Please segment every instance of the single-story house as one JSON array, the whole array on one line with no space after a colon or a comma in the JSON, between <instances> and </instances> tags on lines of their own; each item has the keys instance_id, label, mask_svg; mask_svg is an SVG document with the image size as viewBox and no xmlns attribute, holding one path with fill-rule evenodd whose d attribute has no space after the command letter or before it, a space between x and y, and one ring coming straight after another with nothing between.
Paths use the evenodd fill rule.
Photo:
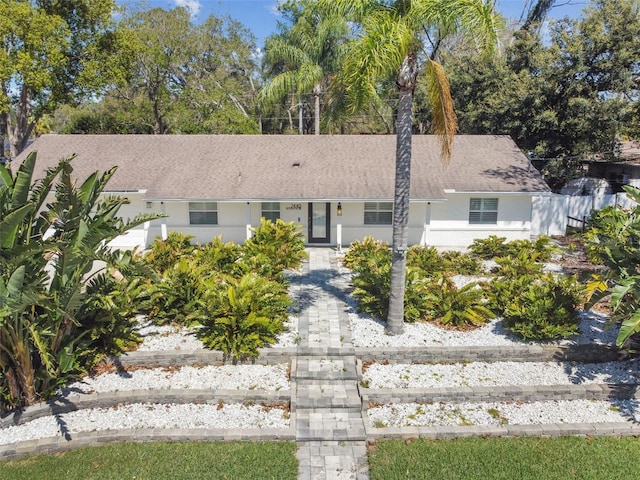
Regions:
<instances>
[{"instance_id":1,"label":"single-story house","mask_svg":"<svg viewBox=\"0 0 640 480\"><path fill-rule=\"evenodd\" d=\"M299 224L308 245L343 246L368 235L391 243L396 140L394 135L331 135L309 136L230 135L45 135L40 137L12 162L15 168L31 151L37 151L37 167L43 171L55 165L60 158L75 155L74 172L81 180L96 170L104 171L115 165L119 167L108 186L109 193L127 197L131 203L120 210L124 218L143 212L164 212L168 217L147 224L115 242L120 247L147 246L158 236L165 236L169 230L194 235L194 241L205 243L220 235L227 241L242 243L260 223L261 216ZM465 248L476 238L498 235L513 239L527 239L537 233L531 219L536 217L536 200L549 194L550 190L528 159L508 136L456 135L449 164L442 163L438 138L428 135L414 135L412 145L409 233L409 243L449 248Z\"/></svg>"}]
</instances>

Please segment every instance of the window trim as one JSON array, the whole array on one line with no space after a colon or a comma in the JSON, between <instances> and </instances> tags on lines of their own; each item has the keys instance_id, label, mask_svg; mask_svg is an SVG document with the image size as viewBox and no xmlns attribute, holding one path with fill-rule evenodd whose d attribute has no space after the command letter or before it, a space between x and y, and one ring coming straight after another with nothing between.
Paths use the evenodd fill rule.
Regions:
<instances>
[{"instance_id":1,"label":"window trim","mask_svg":"<svg viewBox=\"0 0 640 480\"><path fill-rule=\"evenodd\" d=\"M392 225L393 217L393 202L364 202L364 210L363 221L364 225L383 226Z\"/></svg>"},{"instance_id":2,"label":"window trim","mask_svg":"<svg viewBox=\"0 0 640 480\"><path fill-rule=\"evenodd\" d=\"M496 197L471 197L469 200L469 213L468 220L470 225L497 225L499 206L499 199ZM479 208L474 209L473 206L474 201L476 202L480 201ZM494 203L496 207L492 207Z\"/></svg>"},{"instance_id":3,"label":"window trim","mask_svg":"<svg viewBox=\"0 0 640 480\"><path fill-rule=\"evenodd\" d=\"M218 202L201 201L199 202L188 202L189 225L201 226L206 225L218 225ZM193 214L202 214L202 221L194 221ZM207 214L213 214L211 221L207 221Z\"/></svg>"}]
</instances>

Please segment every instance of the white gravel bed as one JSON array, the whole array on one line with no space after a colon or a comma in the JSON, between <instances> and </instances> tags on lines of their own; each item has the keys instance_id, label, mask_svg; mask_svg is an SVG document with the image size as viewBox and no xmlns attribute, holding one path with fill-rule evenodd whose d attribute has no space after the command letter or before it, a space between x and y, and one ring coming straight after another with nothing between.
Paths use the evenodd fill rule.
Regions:
<instances>
[{"instance_id":1,"label":"white gravel bed","mask_svg":"<svg viewBox=\"0 0 640 480\"><path fill-rule=\"evenodd\" d=\"M144 317L138 318L139 326L136 331L143 337L143 341L137 348L138 351L164 351L197 350L205 348L203 344L195 335L195 328L189 328L176 325L169 325L159 326L147 321ZM291 316L284 323L285 331L277 337L276 343L266 348L286 348L296 346L299 338L298 327L298 318L295 316Z\"/></svg>"},{"instance_id":2,"label":"white gravel bed","mask_svg":"<svg viewBox=\"0 0 640 480\"><path fill-rule=\"evenodd\" d=\"M562 401L531 402L527 403L517 402L493 402L452 404L438 403L431 404L409 403L399 403L368 408L367 415L369 423L372 427L441 426L496 425L522 425L564 423L594 423L638 421L640 417L637 411L637 402L630 400L602 401L578 400Z\"/></svg>"},{"instance_id":3,"label":"white gravel bed","mask_svg":"<svg viewBox=\"0 0 640 480\"><path fill-rule=\"evenodd\" d=\"M433 388L456 387L498 386L553 385L607 383L633 384L640 383L640 371L638 361L626 361L582 364L571 362L513 362L508 361L491 363L478 362L451 364L387 364L375 363L370 365L363 374L363 379L370 388L380 389L403 388Z\"/></svg>"},{"instance_id":4,"label":"white gravel bed","mask_svg":"<svg viewBox=\"0 0 640 480\"><path fill-rule=\"evenodd\" d=\"M81 410L54 416L39 418L21 425L0 429L0 444L5 444L48 437L57 437L70 435L72 439L74 433L123 429L132 429L153 428L160 429L183 428L191 429L228 428L290 428L289 412L284 409L276 407L265 407L261 405L225 404L216 405L200 404L147 404L120 405L116 407Z\"/></svg>"},{"instance_id":5,"label":"white gravel bed","mask_svg":"<svg viewBox=\"0 0 640 480\"><path fill-rule=\"evenodd\" d=\"M526 342L503 328L501 319L495 319L480 328L466 331L447 330L430 323L423 322L405 323L403 334L394 336L386 335L384 322L362 314L350 313L349 318L351 325L353 344L357 347L406 347L439 346L501 346L526 345ZM581 320L579 325L580 333L567 339L544 343L550 345L598 344L607 345L615 344L618 328L604 329L608 317L591 311L581 311L580 316Z\"/></svg>"},{"instance_id":6,"label":"white gravel bed","mask_svg":"<svg viewBox=\"0 0 640 480\"><path fill-rule=\"evenodd\" d=\"M264 390L275 391L291 388L288 376L288 364L266 365L229 365L196 367L188 366L173 368L140 368L122 372L106 373L92 377L86 377L82 381L71 383L61 391L64 396L87 393L139 390L184 389Z\"/></svg>"}]
</instances>

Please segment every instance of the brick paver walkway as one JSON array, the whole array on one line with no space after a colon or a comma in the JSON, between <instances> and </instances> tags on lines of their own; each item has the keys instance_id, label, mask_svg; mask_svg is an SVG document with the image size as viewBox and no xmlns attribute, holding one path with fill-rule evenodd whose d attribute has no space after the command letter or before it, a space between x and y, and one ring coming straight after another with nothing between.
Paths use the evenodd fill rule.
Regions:
<instances>
[{"instance_id":1,"label":"brick paver walkway","mask_svg":"<svg viewBox=\"0 0 640 480\"><path fill-rule=\"evenodd\" d=\"M326 248L311 249L301 275L292 280L292 292L300 306L298 330L300 336L296 369L292 373L292 401L296 408L296 441L298 445L299 473L298 478L302 480L339 479L365 479L369 478L366 453L366 435L361 413L361 402L357 386L356 360L346 317L347 306L342 299L347 286L344 278L339 275L334 252Z\"/></svg>"}]
</instances>

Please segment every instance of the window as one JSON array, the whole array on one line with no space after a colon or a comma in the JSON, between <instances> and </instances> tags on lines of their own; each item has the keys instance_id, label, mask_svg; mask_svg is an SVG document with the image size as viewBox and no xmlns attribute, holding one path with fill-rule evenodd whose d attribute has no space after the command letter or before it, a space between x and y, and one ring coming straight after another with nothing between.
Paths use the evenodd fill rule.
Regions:
<instances>
[{"instance_id":1,"label":"window","mask_svg":"<svg viewBox=\"0 0 640 480\"><path fill-rule=\"evenodd\" d=\"M191 225L217 225L218 221L217 202L189 202L189 220Z\"/></svg>"},{"instance_id":2,"label":"window","mask_svg":"<svg viewBox=\"0 0 640 480\"><path fill-rule=\"evenodd\" d=\"M280 217L280 202L262 202L261 211L261 215L262 217L275 223Z\"/></svg>"},{"instance_id":3,"label":"window","mask_svg":"<svg viewBox=\"0 0 640 480\"><path fill-rule=\"evenodd\" d=\"M393 202L365 202L364 213L364 225L391 225L392 223Z\"/></svg>"},{"instance_id":4,"label":"window","mask_svg":"<svg viewBox=\"0 0 640 480\"><path fill-rule=\"evenodd\" d=\"M469 217L469 224L497 224L498 202L498 198L470 198Z\"/></svg>"}]
</instances>

